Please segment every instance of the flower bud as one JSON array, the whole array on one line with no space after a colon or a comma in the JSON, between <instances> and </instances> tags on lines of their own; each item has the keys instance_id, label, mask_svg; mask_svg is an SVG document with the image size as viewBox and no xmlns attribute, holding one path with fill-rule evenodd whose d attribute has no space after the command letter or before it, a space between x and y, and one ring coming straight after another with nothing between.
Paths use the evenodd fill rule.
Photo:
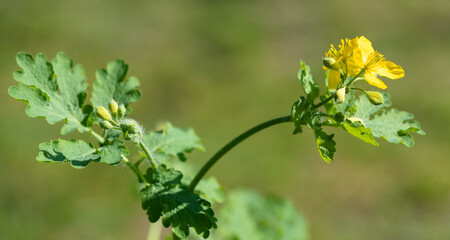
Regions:
<instances>
[{"instance_id":1,"label":"flower bud","mask_svg":"<svg viewBox=\"0 0 450 240\"><path fill-rule=\"evenodd\" d=\"M122 104L119 106L118 113L118 117L121 118L125 115L126 111L126 107Z\"/></svg>"},{"instance_id":2,"label":"flower bud","mask_svg":"<svg viewBox=\"0 0 450 240\"><path fill-rule=\"evenodd\" d=\"M97 107L96 108L96 115L100 118L104 120L111 121L112 121L111 115L109 113L107 109L101 106Z\"/></svg>"},{"instance_id":3,"label":"flower bud","mask_svg":"<svg viewBox=\"0 0 450 240\"><path fill-rule=\"evenodd\" d=\"M339 70L340 68L337 62L334 58L325 58L321 59L323 60L323 65L328 68L331 69L335 70Z\"/></svg>"},{"instance_id":4,"label":"flower bud","mask_svg":"<svg viewBox=\"0 0 450 240\"><path fill-rule=\"evenodd\" d=\"M113 117L117 117L118 113L118 109L119 107L116 101L115 100L111 100L108 105L108 107Z\"/></svg>"},{"instance_id":5,"label":"flower bud","mask_svg":"<svg viewBox=\"0 0 450 240\"><path fill-rule=\"evenodd\" d=\"M141 140L143 135L143 131L141 127L135 120L131 119L124 119L123 118L122 123L120 126L124 134L124 138L127 140L130 140L137 143L138 142Z\"/></svg>"},{"instance_id":6,"label":"flower bud","mask_svg":"<svg viewBox=\"0 0 450 240\"><path fill-rule=\"evenodd\" d=\"M373 105L378 105L383 104L383 97L380 93L371 91L365 91L365 93L369 100Z\"/></svg>"},{"instance_id":7,"label":"flower bud","mask_svg":"<svg viewBox=\"0 0 450 240\"><path fill-rule=\"evenodd\" d=\"M102 120L104 121L100 121L100 123L99 123L102 128L105 129L112 129L113 127L113 125L108 121Z\"/></svg>"},{"instance_id":8,"label":"flower bud","mask_svg":"<svg viewBox=\"0 0 450 240\"><path fill-rule=\"evenodd\" d=\"M336 103L343 103L345 101L345 97L346 91L345 87L343 88L341 88L336 91L336 98L335 96Z\"/></svg>"}]
</instances>

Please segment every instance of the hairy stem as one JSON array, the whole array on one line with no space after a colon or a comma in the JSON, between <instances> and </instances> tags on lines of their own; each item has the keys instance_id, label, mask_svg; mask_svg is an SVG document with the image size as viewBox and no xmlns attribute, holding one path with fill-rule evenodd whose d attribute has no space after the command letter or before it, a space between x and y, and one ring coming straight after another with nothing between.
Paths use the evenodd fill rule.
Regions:
<instances>
[{"instance_id":1,"label":"hairy stem","mask_svg":"<svg viewBox=\"0 0 450 240\"><path fill-rule=\"evenodd\" d=\"M277 124L291 121L291 115L286 116L270 120L262 123L246 131L235 138L223 147L210 158L200 170L190 184L189 190L194 190L196 186L199 182L213 165L224 155L233 148L244 140L256 133L264 129Z\"/></svg>"},{"instance_id":2,"label":"hairy stem","mask_svg":"<svg viewBox=\"0 0 450 240\"><path fill-rule=\"evenodd\" d=\"M143 150L150 162L153 168L156 169L158 165L158 164L151 153L145 145L141 139L139 142L139 145Z\"/></svg>"},{"instance_id":3,"label":"hairy stem","mask_svg":"<svg viewBox=\"0 0 450 240\"><path fill-rule=\"evenodd\" d=\"M121 155L122 159L123 162L129 167L131 171L133 171L138 178L139 182L146 182L146 180L144 176L138 168L132 163L123 155Z\"/></svg>"},{"instance_id":4,"label":"hairy stem","mask_svg":"<svg viewBox=\"0 0 450 240\"><path fill-rule=\"evenodd\" d=\"M100 143L104 143L105 141L105 139L101 136L92 130L90 130L89 133L97 139Z\"/></svg>"}]
</instances>

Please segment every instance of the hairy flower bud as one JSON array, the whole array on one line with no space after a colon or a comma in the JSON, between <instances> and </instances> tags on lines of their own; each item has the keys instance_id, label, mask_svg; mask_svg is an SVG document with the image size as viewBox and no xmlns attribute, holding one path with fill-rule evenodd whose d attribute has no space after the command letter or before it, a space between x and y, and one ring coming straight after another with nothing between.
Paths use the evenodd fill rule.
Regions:
<instances>
[{"instance_id":1,"label":"hairy flower bud","mask_svg":"<svg viewBox=\"0 0 450 240\"><path fill-rule=\"evenodd\" d=\"M118 110L119 108L118 104L115 100L111 100L108 105L108 107L113 117L117 117L118 113Z\"/></svg>"},{"instance_id":2,"label":"hairy flower bud","mask_svg":"<svg viewBox=\"0 0 450 240\"><path fill-rule=\"evenodd\" d=\"M339 70L340 68L338 64L334 58L323 58L322 61L323 61L323 65L328 68L331 69L335 70Z\"/></svg>"},{"instance_id":3,"label":"hairy flower bud","mask_svg":"<svg viewBox=\"0 0 450 240\"><path fill-rule=\"evenodd\" d=\"M120 104L118 111L118 117L121 118L125 115L126 111L126 107L122 104Z\"/></svg>"},{"instance_id":4,"label":"hairy flower bud","mask_svg":"<svg viewBox=\"0 0 450 240\"><path fill-rule=\"evenodd\" d=\"M335 97L336 103L343 103L345 100L346 89L345 88L341 88L337 90L336 93L336 99Z\"/></svg>"},{"instance_id":5,"label":"hairy flower bud","mask_svg":"<svg viewBox=\"0 0 450 240\"><path fill-rule=\"evenodd\" d=\"M95 108L96 110L96 115L100 118L104 120L111 121L112 121L111 115L110 114L107 109L101 106Z\"/></svg>"},{"instance_id":6,"label":"hairy flower bud","mask_svg":"<svg viewBox=\"0 0 450 240\"><path fill-rule=\"evenodd\" d=\"M99 123L102 128L105 129L112 129L113 127L113 125L108 121L102 120L104 121L100 121L100 123Z\"/></svg>"},{"instance_id":7,"label":"hairy flower bud","mask_svg":"<svg viewBox=\"0 0 450 240\"><path fill-rule=\"evenodd\" d=\"M143 133L142 127L134 120L132 119L124 119L123 118L122 123L120 126L124 134L124 138L127 140L130 140L137 143L142 139Z\"/></svg>"},{"instance_id":8,"label":"hairy flower bud","mask_svg":"<svg viewBox=\"0 0 450 240\"><path fill-rule=\"evenodd\" d=\"M378 105L383 104L383 97L380 93L371 91L365 91L365 93L369 100L373 105Z\"/></svg>"}]
</instances>

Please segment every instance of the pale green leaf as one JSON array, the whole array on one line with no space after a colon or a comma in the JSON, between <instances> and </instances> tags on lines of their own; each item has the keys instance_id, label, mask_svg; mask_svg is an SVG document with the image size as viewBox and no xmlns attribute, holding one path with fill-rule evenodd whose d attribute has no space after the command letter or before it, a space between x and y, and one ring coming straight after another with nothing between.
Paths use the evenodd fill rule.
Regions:
<instances>
[{"instance_id":1,"label":"pale green leaf","mask_svg":"<svg viewBox=\"0 0 450 240\"><path fill-rule=\"evenodd\" d=\"M193 129L182 130L184 129L174 127L170 122L167 122L164 130L155 132L151 132L145 135L144 136L143 140L146 145L150 150L158 161L165 163L167 163L169 156L174 156L178 158L183 161L186 159L185 153L188 153L195 149L199 150L204 151L204 148L199 137L195 133Z\"/></svg>"},{"instance_id":2,"label":"pale green leaf","mask_svg":"<svg viewBox=\"0 0 450 240\"><path fill-rule=\"evenodd\" d=\"M347 120L347 121L343 123L343 126L346 131L354 136L359 138L364 141L373 145L378 146L379 144L375 140L371 130L368 128L364 127L364 125L358 121L353 122L349 120Z\"/></svg>"},{"instance_id":3,"label":"pale green leaf","mask_svg":"<svg viewBox=\"0 0 450 240\"><path fill-rule=\"evenodd\" d=\"M304 90L308 97L311 102L313 102L315 98L319 95L320 91L319 87L315 82L313 76L310 71L310 67L307 65L302 61L300 61L300 68L298 72L297 76L301 83Z\"/></svg>"},{"instance_id":4,"label":"pale green leaf","mask_svg":"<svg viewBox=\"0 0 450 240\"><path fill-rule=\"evenodd\" d=\"M116 60L108 63L106 69L101 69L97 70L96 75L96 80L93 85L93 89L91 101L94 106L102 106L106 107L111 100L113 99L120 104L127 106L131 103L139 100L141 94L139 90L135 88L139 86L139 80L135 77L130 77L126 79L128 69L128 65L121 60Z\"/></svg>"},{"instance_id":5,"label":"pale green leaf","mask_svg":"<svg viewBox=\"0 0 450 240\"><path fill-rule=\"evenodd\" d=\"M199 194L202 198L212 203L217 202L217 203L221 203L225 201L225 196L223 187L220 185L216 178L212 177L208 177L201 180L198 184L195 189L195 192Z\"/></svg>"},{"instance_id":6,"label":"pale green leaf","mask_svg":"<svg viewBox=\"0 0 450 240\"><path fill-rule=\"evenodd\" d=\"M128 156L129 152L126 147L125 147L121 141L114 141L109 145L103 146L99 148L101 155L100 161L101 163L105 163L111 165L115 165L119 163L122 159L122 155L126 156L127 154Z\"/></svg>"},{"instance_id":7,"label":"pale green leaf","mask_svg":"<svg viewBox=\"0 0 450 240\"><path fill-rule=\"evenodd\" d=\"M11 96L28 104L25 113L31 117L39 117L46 118L47 122L52 125L61 121L66 122L60 132L65 135L75 129L81 132L85 132L89 130L88 126L90 122L89 117L93 108L83 105L86 95L85 91L88 87L85 81L84 69L79 65L73 67L72 62L65 54L59 53L54 60L50 63L43 54L38 54L35 59L29 53L19 52L16 59L18 64L23 70L14 73L14 78L19 82L18 86L10 87L8 91Z\"/></svg>"},{"instance_id":8,"label":"pale green leaf","mask_svg":"<svg viewBox=\"0 0 450 240\"><path fill-rule=\"evenodd\" d=\"M73 167L78 168L82 168L86 166L90 161L99 161L100 155L95 148L91 145L81 140L73 140L69 141L60 139L55 141L41 143L39 146L40 151L37 160L43 162L49 162L56 163L69 162Z\"/></svg>"},{"instance_id":9,"label":"pale green leaf","mask_svg":"<svg viewBox=\"0 0 450 240\"><path fill-rule=\"evenodd\" d=\"M219 215L220 225L217 231L214 235L214 239L225 240L304 240L308 239L307 225L305 220L290 201L271 197L262 196L252 191L238 190L240 191L234 191L229 195L225 204L222 208Z\"/></svg>"},{"instance_id":10,"label":"pale green leaf","mask_svg":"<svg viewBox=\"0 0 450 240\"><path fill-rule=\"evenodd\" d=\"M336 150L335 147L336 144L334 140L333 141L334 134L330 135L326 134L321 128L316 128L315 131L316 142L319 152L321 156L327 163L331 163L333 161L333 157Z\"/></svg>"},{"instance_id":11,"label":"pale green leaf","mask_svg":"<svg viewBox=\"0 0 450 240\"><path fill-rule=\"evenodd\" d=\"M423 130L421 130L420 125L417 121L411 121L414 117L413 114L404 111L400 111L394 108L386 109L391 104L389 95L385 93L383 94L384 104L373 106L365 95L361 95L359 99L355 102L356 112L350 116L353 121L360 121L363 126L371 131L373 136L378 138L381 137L391 143L401 143L409 147L413 146L414 141L410 133L415 132L419 134L424 134Z\"/></svg>"}]
</instances>

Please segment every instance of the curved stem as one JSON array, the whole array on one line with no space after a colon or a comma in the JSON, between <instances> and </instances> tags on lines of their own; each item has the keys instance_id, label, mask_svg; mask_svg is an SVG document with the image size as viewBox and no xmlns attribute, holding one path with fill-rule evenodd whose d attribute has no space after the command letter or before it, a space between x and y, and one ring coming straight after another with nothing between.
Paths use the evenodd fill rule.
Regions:
<instances>
[{"instance_id":1,"label":"curved stem","mask_svg":"<svg viewBox=\"0 0 450 240\"><path fill-rule=\"evenodd\" d=\"M264 129L277 124L291 121L291 115L286 116L270 120L262 123L246 131L235 138L224 146L209 159L206 163L200 170L192 181L189 186L189 190L194 190L196 186L199 182L213 165L224 155L233 148L247 138L260 131Z\"/></svg>"},{"instance_id":2,"label":"curved stem","mask_svg":"<svg viewBox=\"0 0 450 240\"><path fill-rule=\"evenodd\" d=\"M158 165L156 161L153 157L153 156L150 151L149 151L141 139L139 142L140 147L143 149L143 150L150 162L153 168L156 169Z\"/></svg>"}]
</instances>

